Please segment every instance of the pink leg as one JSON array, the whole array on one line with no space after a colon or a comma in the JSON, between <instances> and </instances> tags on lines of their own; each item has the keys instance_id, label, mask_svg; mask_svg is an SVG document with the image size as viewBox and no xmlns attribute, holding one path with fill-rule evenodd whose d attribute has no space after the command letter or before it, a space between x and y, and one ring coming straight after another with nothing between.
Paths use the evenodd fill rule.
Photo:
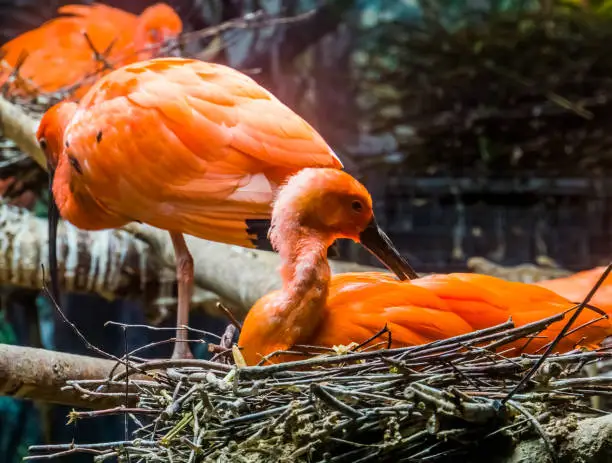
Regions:
<instances>
[{"instance_id":1,"label":"pink leg","mask_svg":"<svg viewBox=\"0 0 612 463\"><path fill-rule=\"evenodd\" d=\"M192 257L181 233L170 232L175 252L178 289L177 326L176 341L171 359L184 359L193 358L193 355L186 340L188 339L188 333L186 329L181 329L181 326L188 326L190 306L193 290L194 269Z\"/></svg>"}]
</instances>

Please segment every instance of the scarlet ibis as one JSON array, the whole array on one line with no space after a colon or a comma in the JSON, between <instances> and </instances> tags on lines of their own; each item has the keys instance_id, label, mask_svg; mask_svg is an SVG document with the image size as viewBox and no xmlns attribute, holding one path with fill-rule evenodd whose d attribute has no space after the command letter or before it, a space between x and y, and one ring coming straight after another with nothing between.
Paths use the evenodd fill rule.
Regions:
<instances>
[{"instance_id":1,"label":"scarlet ibis","mask_svg":"<svg viewBox=\"0 0 612 463\"><path fill-rule=\"evenodd\" d=\"M53 92L72 87L90 76L100 76L115 67L156 56L162 43L169 39L178 37L182 30L182 21L168 4L159 3L147 8L139 16L102 4L95 3L91 5L67 5L57 9L60 16L49 21L37 28L27 32L4 44L0 49L0 84L9 79L14 70L19 68L15 82L10 83L9 90L12 94L26 93ZM92 83L85 83L72 95L78 98L84 94Z\"/></svg>"},{"instance_id":2,"label":"scarlet ibis","mask_svg":"<svg viewBox=\"0 0 612 463\"><path fill-rule=\"evenodd\" d=\"M119 227L132 221L140 221L170 232L176 255L179 288L177 325L187 325L190 297L193 284L193 262L183 237L184 233L205 239L255 248L268 231L260 224L268 222L276 190L289 176L307 167L342 169L341 162L324 140L310 125L248 76L226 66L184 58L164 58L131 64L110 73L98 81L78 103L66 102L52 107L42 119L36 136L48 159L53 195L61 216L79 228L93 230ZM391 245L370 214L360 241L402 279L416 277L414 271ZM50 227L52 280L55 273L55 227L58 214L50 201L49 223ZM191 356L184 331L179 330L173 357ZM319 223L333 226L343 219L332 202ZM369 212L372 205L356 201L353 205ZM323 198L326 192L321 190L316 197Z\"/></svg>"},{"instance_id":3,"label":"scarlet ibis","mask_svg":"<svg viewBox=\"0 0 612 463\"><path fill-rule=\"evenodd\" d=\"M371 197L365 187L343 171L331 169L302 169L281 188L274 204L270 234L271 242L282 258L282 289L269 293L256 302L245 318L238 342L247 364L255 364L272 352L289 350L296 345L331 347L365 342L386 326L391 330L392 347L409 346L446 338L506 322L511 317L517 327L572 309L575 304L554 292L534 285L510 282L489 276L470 274L433 275L416 279L400 281L385 273L355 273L331 276L325 250L336 238L347 238L364 242L371 230L373 217ZM558 346L559 350L570 350L577 344L588 346L597 344L612 332L610 320L604 319L566 336ZM533 339L525 348L525 352L533 352L542 347L559 333L565 322L560 321L553 324L542 333L543 338ZM575 325L591 321L593 315L583 311ZM283 356L274 360L283 361L296 357ZM385 249L385 255L394 256L395 252Z\"/></svg>"}]
</instances>

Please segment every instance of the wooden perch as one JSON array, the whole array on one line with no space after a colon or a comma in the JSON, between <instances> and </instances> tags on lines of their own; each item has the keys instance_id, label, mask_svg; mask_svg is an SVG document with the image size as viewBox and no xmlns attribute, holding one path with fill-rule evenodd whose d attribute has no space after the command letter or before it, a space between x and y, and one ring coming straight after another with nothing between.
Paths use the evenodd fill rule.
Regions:
<instances>
[{"instance_id":1,"label":"wooden perch","mask_svg":"<svg viewBox=\"0 0 612 463\"><path fill-rule=\"evenodd\" d=\"M44 154L40 148L36 139L35 134L38 126L38 122L29 116L17 105L11 103L0 95L0 134L14 141L17 146L25 153L29 155L34 161L46 170L46 160Z\"/></svg>"},{"instance_id":2,"label":"wooden perch","mask_svg":"<svg viewBox=\"0 0 612 463\"><path fill-rule=\"evenodd\" d=\"M0 394L17 398L28 399L79 407L104 409L118 406L125 403L125 399L121 397L114 399L106 397L86 398L72 390L61 390L66 384L66 380L81 379L98 379L107 377L117 363L110 360L25 347L0 344Z\"/></svg>"},{"instance_id":3,"label":"wooden perch","mask_svg":"<svg viewBox=\"0 0 612 463\"><path fill-rule=\"evenodd\" d=\"M194 259L196 283L201 287L215 293L241 311L248 310L260 297L273 290L281 287L281 279L278 270L280 263L279 255L272 252L255 250L203 240L186 235L186 241ZM175 264L173 250L168 233L150 226L134 223L125 229L147 242L156 252L156 256L169 268L174 268ZM333 274L351 272L376 271L385 271L382 269L349 262L331 260L330 265Z\"/></svg>"}]
</instances>

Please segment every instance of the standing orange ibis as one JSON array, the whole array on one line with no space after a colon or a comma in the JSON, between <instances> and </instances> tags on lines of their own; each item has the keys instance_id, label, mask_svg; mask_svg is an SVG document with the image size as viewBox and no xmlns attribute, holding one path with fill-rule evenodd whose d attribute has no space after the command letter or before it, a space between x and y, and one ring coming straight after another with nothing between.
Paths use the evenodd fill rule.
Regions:
<instances>
[{"instance_id":1,"label":"standing orange ibis","mask_svg":"<svg viewBox=\"0 0 612 463\"><path fill-rule=\"evenodd\" d=\"M410 346L446 338L506 322L510 317L519 326L561 313L573 307L573 303L553 292L534 285L510 282L487 276L472 274L433 275L407 281L399 281L389 274L374 272L331 276L325 250L336 238L347 238L364 243L373 227L372 201L365 187L343 171L331 169L303 169L292 177L279 191L274 206L270 231L271 242L282 258L282 289L267 294L254 304L244 321L238 344L248 365L256 364L264 357L276 351L286 351L297 345L330 347L367 341L385 326L391 331L392 347ZM597 344L612 332L612 324L605 318L565 337L559 346L559 350L570 350L577 344L588 346ZM556 336L565 322L561 321L553 324L542 333L543 338L533 339L524 351L534 352ZM389 245L381 254L391 267L398 253ZM582 313L576 325L591 321L591 314ZM297 358L286 355L273 360L282 361Z\"/></svg>"},{"instance_id":2,"label":"standing orange ibis","mask_svg":"<svg viewBox=\"0 0 612 463\"><path fill-rule=\"evenodd\" d=\"M58 9L59 16L30 31L19 36L0 47L0 84L9 79L12 72L18 67L18 73L8 90L13 94L36 92L53 92L72 87L89 77L102 75L109 71L105 66L119 66L156 56L161 45L169 39L178 37L182 30L182 21L168 4L159 3L145 9L139 16L102 4L96 3L92 5L66 5ZM74 96L78 98L83 95L90 85L84 82ZM100 55L96 60L95 51Z\"/></svg>"},{"instance_id":3,"label":"standing orange ibis","mask_svg":"<svg viewBox=\"0 0 612 463\"><path fill-rule=\"evenodd\" d=\"M167 58L135 63L111 72L96 83L78 104L67 102L52 107L42 119L36 136L48 160L53 196L61 216L79 228L93 230L119 227L133 221L140 221L169 231L176 254L178 286L178 334L173 357L191 356L182 327L187 324L193 281L193 262L183 237L184 233L205 239L254 248L267 236L272 201L278 187L291 175L307 167L342 169L341 162L320 135L301 118L248 76L226 66L189 59ZM392 247L383 233L372 220L363 231L361 242L402 278L415 277L415 273ZM50 200L50 228L52 283L56 295L55 229L58 214ZM344 219L332 209L319 218L321 224L333 225ZM371 204L358 204L367 211Z\"/></svg>"}]
</instances>

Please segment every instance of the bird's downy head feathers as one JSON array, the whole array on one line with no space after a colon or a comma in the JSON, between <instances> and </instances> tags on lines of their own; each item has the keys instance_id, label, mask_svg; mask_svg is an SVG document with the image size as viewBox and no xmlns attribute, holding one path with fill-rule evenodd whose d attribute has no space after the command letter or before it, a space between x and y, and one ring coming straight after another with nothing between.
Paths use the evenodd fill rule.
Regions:
<instances>
[{"instance_id":1,"label":"bird's downy head feathers","mask_svg":"<svg viewBox=\"0 0 612 463\"><path fill-rule=\"evenodd\" d=\"M158 46L170 39L176 38L181 34L183 27L182 21L173 8L164 3L158 3L145 9L138 19L138 27L135 36L135 45L138 51L142 51L153 57L158 50Z\"/></svg>"},{"instance_id":2,"label":"bird's downy head feathers","mask_svg":"<svg viewBox=\"0 0 612 463\"><path fill-rule=\"evenodd\" d=\"M359 242L359 235L373 218L372 199L366 188L361 183L345 172L337 169L319 168L306 168L289 178L279 191L274 205L272 223L276 231L278 225L280 230L284 221L321 233L330 235L330 238L348 238Z\"/></svg>"},{"instance_id":3,"label":"bird's downy head feathers","mask_svg":"<svg viewBox=\"0 0 612 463\"><path fill-rule=\"evenodd\" d=\"M65 129L71 120L75 112L77 107L76 103L70 102L60 102L47 110L41 120L36 135L37 140L47 159L48 164L52 168L57 167L59 156L63 149L63 141Z\"/></svg>"},{"instance_id":4,"label":"bird's downy head feathers","mask_svg":"<svg viewBox=\"0 0 612 463\"><path fill-rule=\"evenodd\" d=\"M410 279L418 277L407 261L403 259L390 240L378 226L375 220L372 207L372 199L365 186L343 170L328 168L306 168L291 177L279 191L272 211L272 226L270 232L270 239L275 249L279 250L285 241L291 242L294 234L316 236L327 245L339 238L347 238L360 243L401 279Z\"/></svg>"}]
</instances>

